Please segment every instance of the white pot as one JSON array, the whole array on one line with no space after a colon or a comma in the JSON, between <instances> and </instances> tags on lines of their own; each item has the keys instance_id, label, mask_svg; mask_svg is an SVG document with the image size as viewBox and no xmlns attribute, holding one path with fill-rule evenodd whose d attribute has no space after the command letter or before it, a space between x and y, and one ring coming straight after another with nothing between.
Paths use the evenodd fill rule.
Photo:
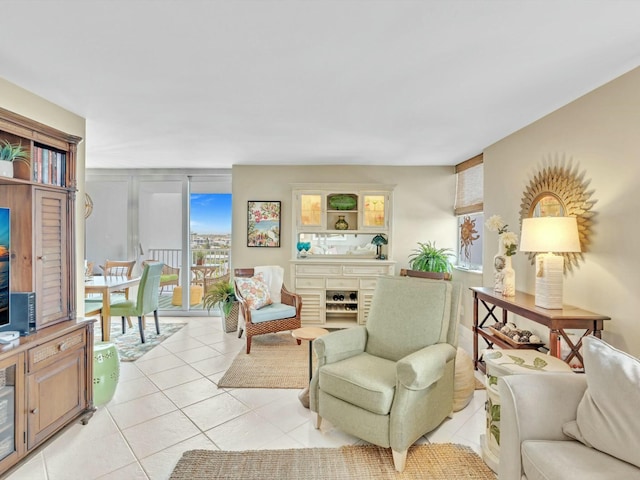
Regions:
<instances>
[{"instance_id":1,"label":"white pot","mask_svg":"<svg viewBox=\"0 0 640 480\"><path fill-rule=\"evenodd\" d=\"M10 161L0 161L0 176L6 177L13 178L14 174L13 163Z\"/></svg>"}]
</instances>

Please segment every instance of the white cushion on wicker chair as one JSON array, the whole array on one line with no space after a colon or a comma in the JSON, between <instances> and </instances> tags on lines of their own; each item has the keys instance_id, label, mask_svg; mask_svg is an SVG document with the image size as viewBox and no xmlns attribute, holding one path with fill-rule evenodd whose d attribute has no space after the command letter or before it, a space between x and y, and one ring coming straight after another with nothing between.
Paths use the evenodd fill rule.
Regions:
<instances>
[{"instance_id":1,"label":"white cushion on wicker chair","mask_svg":"<svg viewBox=\"0 0 640 480\"><path fill-rule=\"evenodd\" d=\"M268 285L271 301L274 303L281 303L281 291L284 281L284 269L280 266L256 266L254 269L255 275L261 274L264 282Z\"/></svg>"}]
</instances>

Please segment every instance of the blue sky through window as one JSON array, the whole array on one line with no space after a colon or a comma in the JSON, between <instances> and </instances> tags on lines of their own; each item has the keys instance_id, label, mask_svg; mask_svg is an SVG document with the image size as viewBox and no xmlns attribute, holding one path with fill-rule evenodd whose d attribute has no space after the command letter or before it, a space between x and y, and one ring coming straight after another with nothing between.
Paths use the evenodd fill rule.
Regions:
<instances>
[{"instance_id":1,"label":"blue sky through window","mask_svg":"<svg viewBox=\"0 0 640 480\"><path fill-rule=\"evenodd\" d=\"M231 234L232 198L232 194L191 194L190 201L190 226L191 232L203 235L206 234Z\"/></svg>"}]
</instances>

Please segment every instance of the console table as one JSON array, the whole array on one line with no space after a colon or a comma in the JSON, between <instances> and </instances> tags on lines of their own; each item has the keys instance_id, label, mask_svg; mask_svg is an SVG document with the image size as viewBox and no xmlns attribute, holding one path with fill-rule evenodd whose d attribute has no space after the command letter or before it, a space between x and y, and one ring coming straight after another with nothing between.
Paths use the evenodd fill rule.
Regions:
<instances>
[{"instance_id":1,"label":"console table","mask_svg":"<svg viewBox=\"0 0 640 480\"><path fill-rule=\"evenodd\" d=\"M583 358L579 351L581 347L583 337L590 334L600 337L604 326L604 321L611 318L572 306L564 305L562 309L546 309L535 305L535 296L517 291L514 297L505 297L494 292L492 287L471 287L474 297L473 314L474 358L474 368L485 372L485 365L479 355L478 342L478 337L482 338L491 349L495 345L504 349L515 348L511 344L492 334L485 324L489 319L503 323L507 322L507 313L511 312L516 315L526 318L549 328L549 348L552 355L568 363L575 357L583 365ZM578 341L574 344L565 331L567 329L584 329L585 331ZM565 358L561 358L560 341L562 337L571 350ZM479 302L486 308L486 315L480 319L479 314ZM501 309L501 319L497 317L496 307Z\"/></svg>"}]
</instances>

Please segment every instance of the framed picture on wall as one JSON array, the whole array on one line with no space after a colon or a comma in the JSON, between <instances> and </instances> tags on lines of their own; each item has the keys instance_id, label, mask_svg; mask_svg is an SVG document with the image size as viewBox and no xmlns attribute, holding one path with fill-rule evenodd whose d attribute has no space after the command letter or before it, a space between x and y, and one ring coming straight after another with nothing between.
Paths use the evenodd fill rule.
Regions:
<instances>
[{"instance_id":1,"label":"framed picture on wall","mask_svg":"<svg viewBox=\"0 0 640 480\"><path fill-rule=\"evenodd\" d=\"M248 201L248 214L247 247L280 247L280 233L281 201Z\"/></svg>"}]
</instances>

